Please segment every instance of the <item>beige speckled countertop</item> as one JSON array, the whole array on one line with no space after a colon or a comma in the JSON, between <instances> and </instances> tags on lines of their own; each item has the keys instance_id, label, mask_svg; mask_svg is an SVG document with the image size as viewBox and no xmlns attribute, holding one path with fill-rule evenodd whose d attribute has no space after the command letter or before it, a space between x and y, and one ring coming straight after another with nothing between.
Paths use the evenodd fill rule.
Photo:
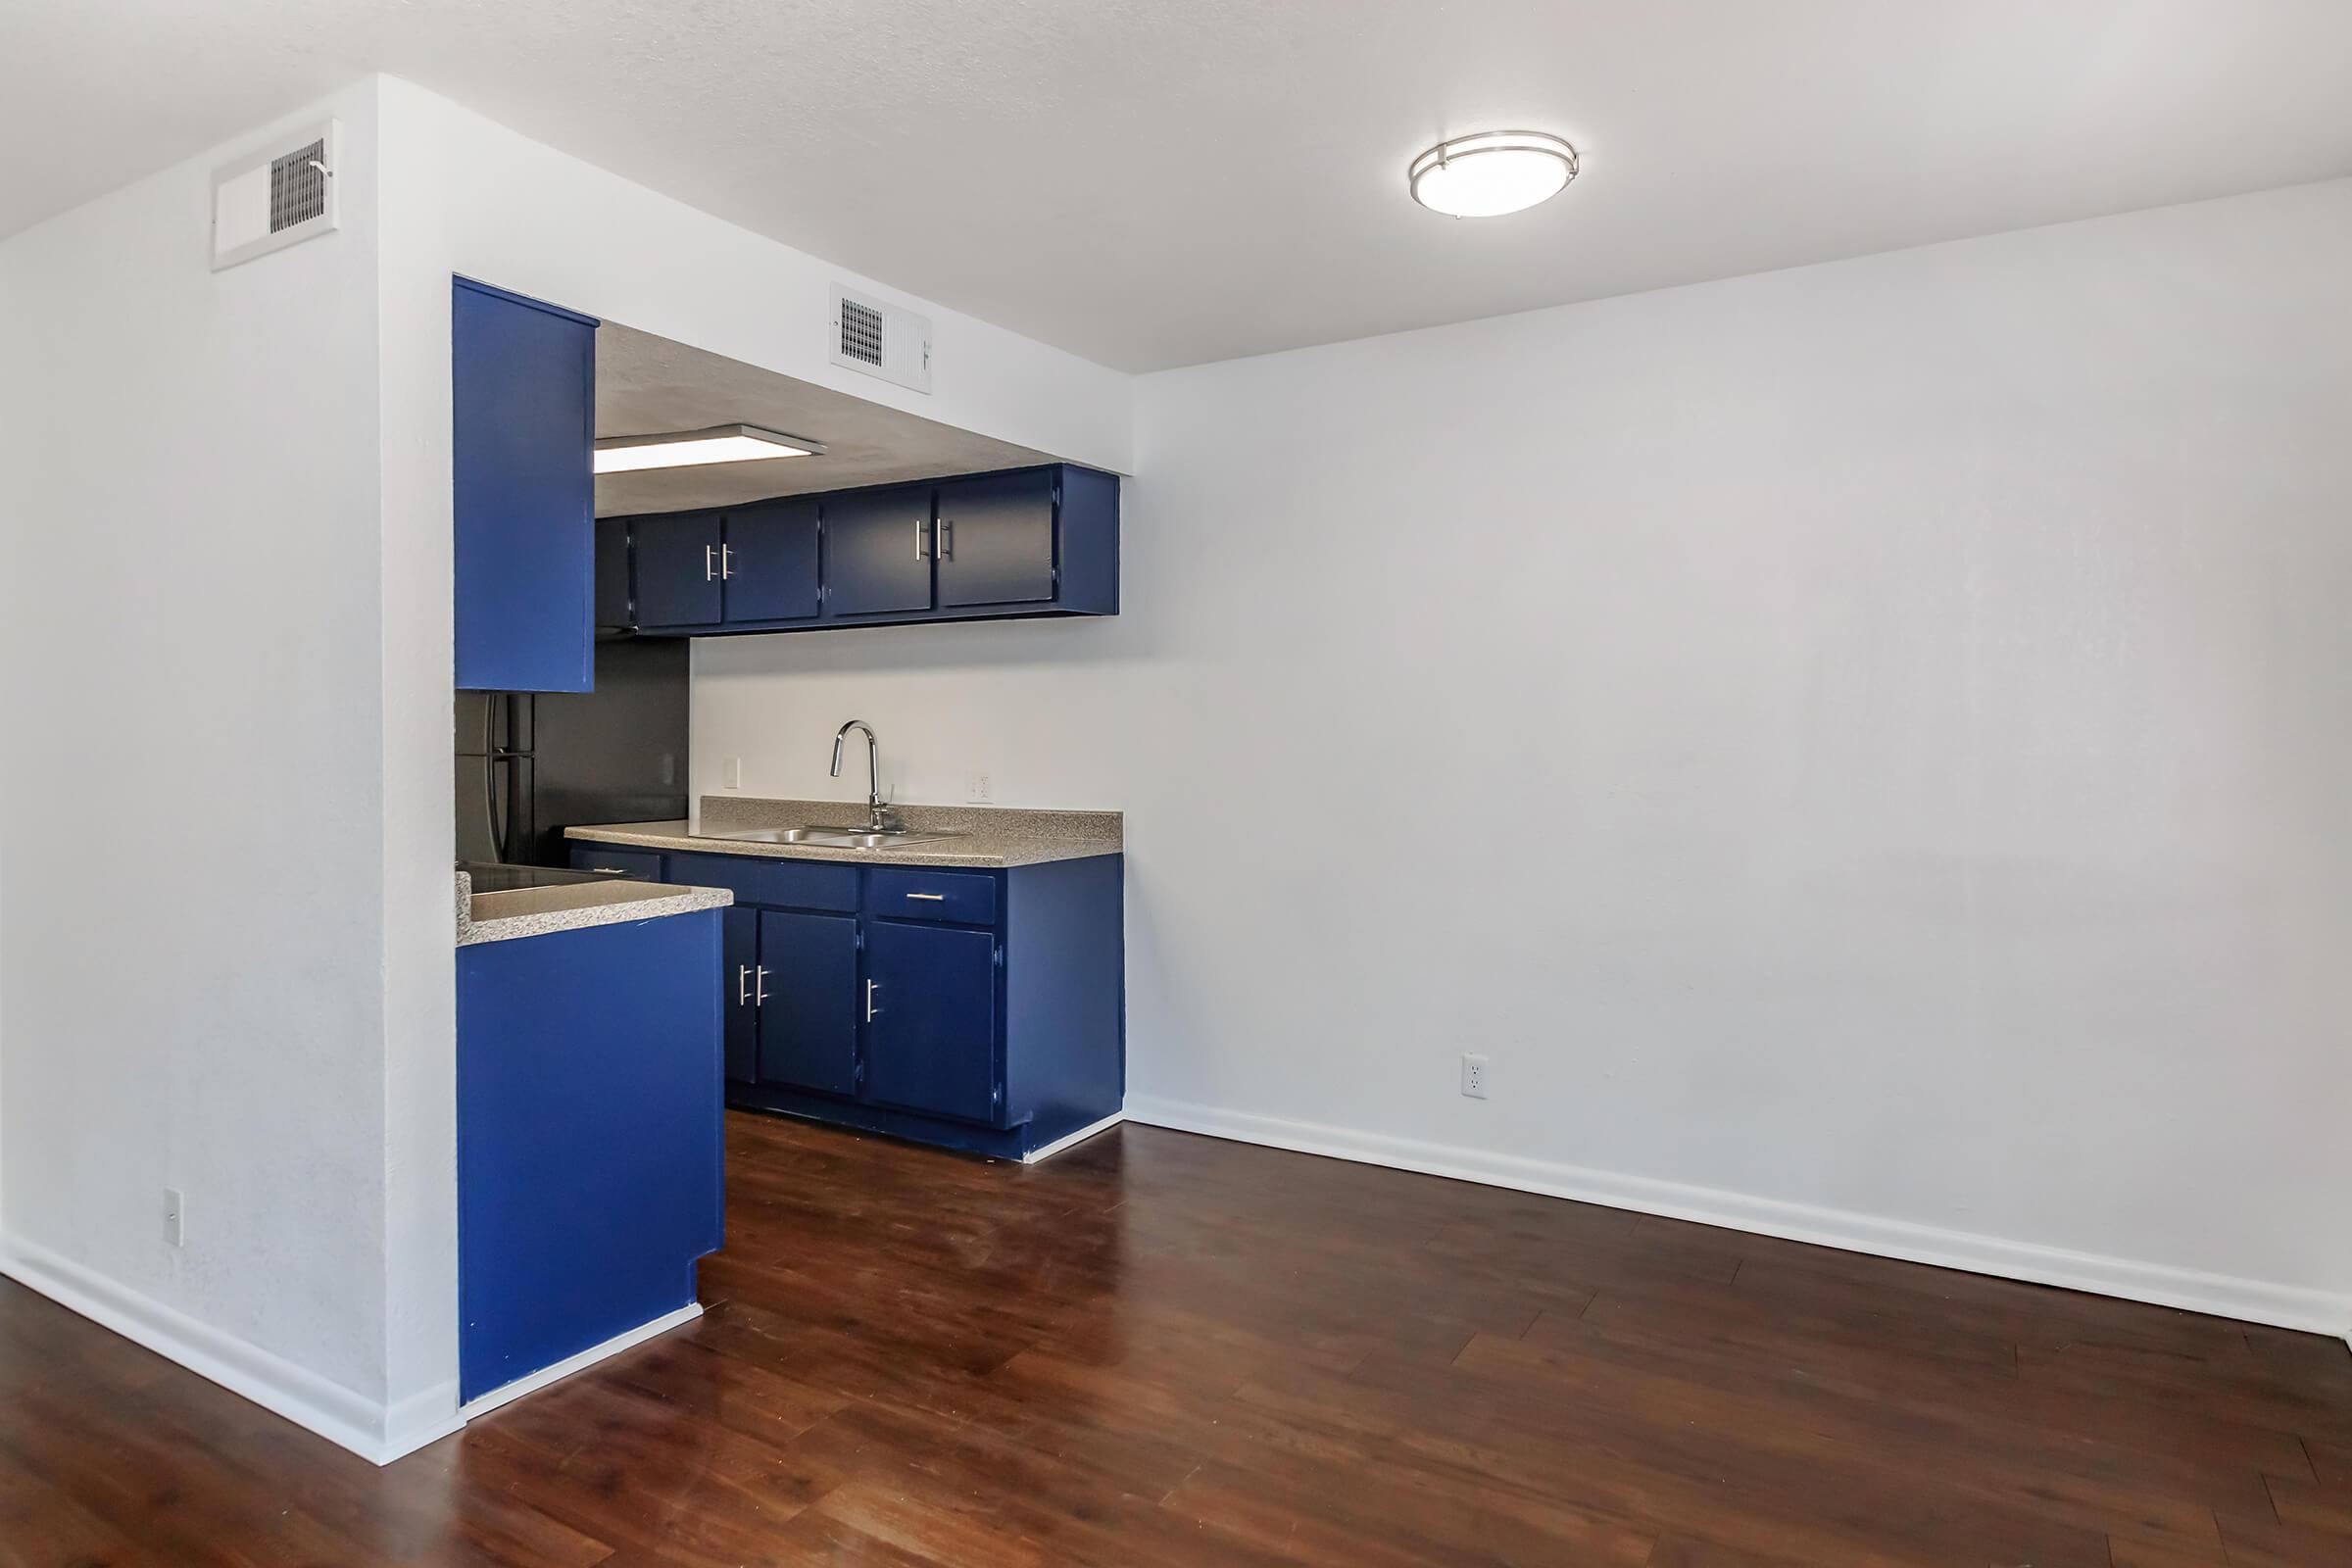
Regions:
<instances>
[{"instance_id":1,"label":"beige speckled countertop","mask_svg":"<svg viewBox=\"0 0 2352 1568\"><path fill-rule=\"evenodd\" d=\"M661 850L855 863L998 868L1121 853L1123 822L1121 812L910 806L895 808L911 830L946 831L952 835L895 848L870 850L732 840L711 836L735 830L818 826L851 827L864 823L863 807L842 802L780 801L706 795L697 819L575 826L565 830L570 839Z\"/></svg>"},{"instance_id":2,"label":"beige speckled countertop","mask_svg":"<svg viewBox=\"0 0 2352 1568\"><path fill-rule=\"evenodd\" d=\"M734 902L732 893L722 889L672 886L622 880L507 890L474 895L467 872L456 872L457 946L466 946L671 915L725 906Z\"/></svg>"}]
</instances>

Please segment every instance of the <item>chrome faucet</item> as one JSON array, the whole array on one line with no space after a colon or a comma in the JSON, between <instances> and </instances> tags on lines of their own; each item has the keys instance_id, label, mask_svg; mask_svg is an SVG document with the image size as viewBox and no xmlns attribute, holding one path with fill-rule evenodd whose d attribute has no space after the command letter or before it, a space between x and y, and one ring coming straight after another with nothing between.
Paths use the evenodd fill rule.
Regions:
<instances>
[{"instance_id":1,"label":"chrome faucet","mask_svg":"<svg viewBox=\"0 0 2352 1568\"><path fill-rule=\"evenodd\" d=\"M851 729L862 730L867 742L869 769L868 813L867 830L874 832L897 831L902 823L887 809L879 792L878 738L870 725L859 719L853 718L842 725L834 737L830 770L831 776L838 777L842 770L844 743Z\"/></svg>"}]
</instances>

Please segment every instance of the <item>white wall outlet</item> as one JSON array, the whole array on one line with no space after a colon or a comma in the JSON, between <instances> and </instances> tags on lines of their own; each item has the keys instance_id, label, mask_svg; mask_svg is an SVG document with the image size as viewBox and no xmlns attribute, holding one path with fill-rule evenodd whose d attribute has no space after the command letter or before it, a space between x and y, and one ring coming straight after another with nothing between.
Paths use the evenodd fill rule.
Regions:
<instances>
[{"instance_id":1,"label":"white wall outlet","mask_svg":"<svg viewBox=\"0 0 2352 1568\"><path fill-rule=\"evenodd\" d=\"M990 774L985 771L971 771L966 773L966 804L987 804L992 800Z\"/></svg>"},{"instance_id":2,"label":"white wall outlet","mask_svg":"<svg viewBox=\"0 0 2352 1568\"><path fill-rule=\"evenodd\" d=\"M176 1248L184 1247L184 1196L179 1190L166 1189L164 1197L164 1234L168 1245Z\"/></svg>"},{"instance_id":3,"label":"white wall outlet","mask_svg":"<svg viewBox=\"0 0 2352 1568\"><path fill-rule=\"evenodd\" d=\"M1460 1073L1460 1093L1467 1098L1488 1099L1488 1086L1489 1056L1477 1054L1465 1054L1461 1056Z\"/></svg>"},{"instance_id":4,"label":"white wall outlet","mask_svg":"<svg viewBox=\"0 0 2352 1568\"><path fill-rule=\"evenodd\" d=\"M721 759L720 775L720 787L729 790L737 790L741 788L741 759L737 757L726 757Z\"/></svg>"}]
</instances>

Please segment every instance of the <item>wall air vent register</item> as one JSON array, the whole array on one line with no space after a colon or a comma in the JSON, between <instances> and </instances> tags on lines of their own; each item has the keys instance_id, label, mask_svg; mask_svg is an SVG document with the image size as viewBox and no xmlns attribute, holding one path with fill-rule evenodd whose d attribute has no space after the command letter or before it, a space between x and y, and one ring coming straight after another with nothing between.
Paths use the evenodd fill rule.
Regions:
<instances>
[{"instance_id":1,"label":"wall air vent register","mask_svg":"<svg viewBox=\"0 0 2352 1568\"><path fill-rule=\"evenodd\" d=\"M914 312L853 293L837 284L831 290L830 363L928 394L931 390L932 325L928 318Z\"/></svg>"},{"instance_id":2,"label":"wall air vent register","mask_svg":"<svg viewBox=\"0 0 2352 1568\"><path fill-rule=\"evenodd\" d=\"M272 145L214 172L212 268L216 272L339 227L336 182L338 127L332 121L287 134Z\"/></svg>"}]
</instances>

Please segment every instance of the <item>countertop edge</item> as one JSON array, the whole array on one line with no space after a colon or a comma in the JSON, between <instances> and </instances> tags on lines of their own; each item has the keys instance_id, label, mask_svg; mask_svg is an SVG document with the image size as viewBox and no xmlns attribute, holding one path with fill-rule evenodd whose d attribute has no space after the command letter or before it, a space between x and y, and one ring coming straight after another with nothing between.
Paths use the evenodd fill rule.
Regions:
<instances>
[{"instance_id":1,"label":"countertop edge","mask_svg":"<svg viewBox=\"0 0 2352 1568\"><path fill-rule=\"evenodd\" d=\"M722 840L682 835L635 832L624 826L588 825L564 828L566 839L671 851L877 866L913 865L944 868L998 869L1123 854L1122 844L1072 844L1065 848L1047 846L996 854L958 853L922 846L877 851Z\"/></svg>"},{"instance_id":2,"label":"countertop edge","mask_svg":"<svg viewBox=\"0 0 2352 1568\"><path fill-rule=\"evenodd\" d=\"M504 916L477 922L462 912L455 945L460 948L720 908L733 905L734 895L726 889L684 887L665 897L588 906L574 908Z\"/></svg>"}]
</instances>

